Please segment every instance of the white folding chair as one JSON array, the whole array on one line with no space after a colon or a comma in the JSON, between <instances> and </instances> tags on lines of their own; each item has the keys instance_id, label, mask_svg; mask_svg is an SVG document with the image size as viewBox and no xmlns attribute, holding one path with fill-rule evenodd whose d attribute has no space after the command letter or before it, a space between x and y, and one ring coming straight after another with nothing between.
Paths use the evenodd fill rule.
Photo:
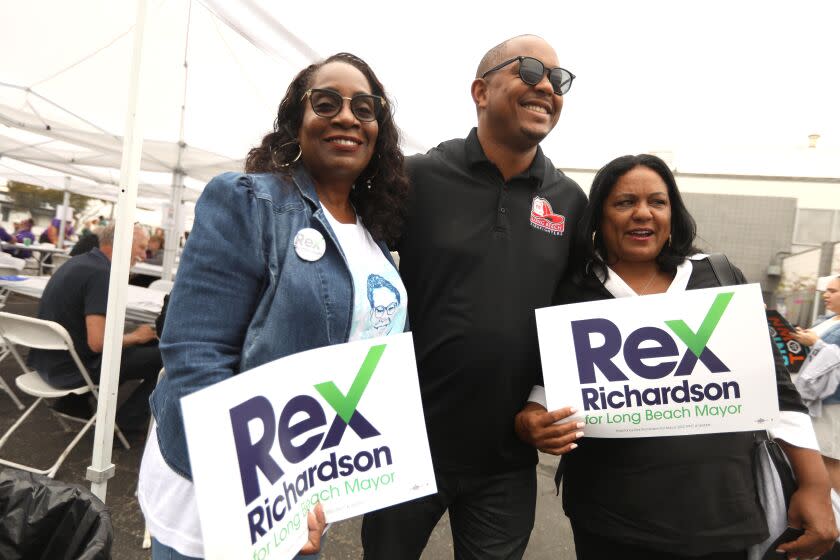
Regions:
<instances>
[{"instance_id":1,"label":"white folding chair","mask_svg":"<svg viewBox=\"0 0 840 560\"><path fill-rule=\"evenodd\" d=\"M153 290L162 292L166 293L170 293L174 284L172 280L159 279L152 282L148 287Z\"/></svg>"},{"instance_id":2,"label":"white folding chair","mask_svg":"<svg viewBox=\"0 0 840 560\"><path fill-rule=\"evenodd\" d=\"M0 390L2 390L8 394L18 409L22 410L24 406L12 389L2 377L0 377ZM8 346L3 338L0 336L0 364L11 353ZM0 287L0 310L2 310L5 306L6 301L10 293L8 289L4 287ZM0 274L2 274L2 268L0 268Z\"/></svg>"},{"instance_id":3,"label":"white folding chair","mask_svg":"<svg viewBox=\"0 0 840 560\"><path fill-rule=\"evenodd\" d=\"M42 400L62 397L72 394L80 395L91 393L95 399L99 399L97 388L75 350L73 342L66 330L57 323L0 311L0 332L9 350L25 373L16 378L16 384L22 392L37 397L35 401L4 434L0 440L0 449ZM61 350L69 352L84 380L84 384L76 388L62 389L53 387L43 380L37 372L28 368L15 347L17 345L48 350ZM45 470L1 459L0 464L47 476L52 478L68 455L95 422L96 415L85 421L53 411L62 426L67 426L61 418L81 422L85 424L63 451L53 465ZM121 443L127 449L131 448L122 433L115 424L115 431Z\"/></svg>"},{"instance_id":4,"label":"white folding chair","mask_svg":"<svg viewBox=\"0 0 840 560\"><path fill-rule=\"evenodd\" d=\"M19 399L12 389L4 379L0 376L0 390L6 392L19 410L23 410L25 408L23 404ZM0 339L0 362L2 362L11 352L8 344L2 339Z\"/></svg>"}]
</instances>

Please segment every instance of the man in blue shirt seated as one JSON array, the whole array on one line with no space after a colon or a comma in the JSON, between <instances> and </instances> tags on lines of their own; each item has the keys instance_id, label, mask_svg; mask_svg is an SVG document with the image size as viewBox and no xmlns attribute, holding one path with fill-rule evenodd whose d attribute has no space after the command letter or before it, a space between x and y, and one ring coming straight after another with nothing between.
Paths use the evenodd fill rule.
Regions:
<instances>
[{"instance_id":1,"label":"man in blue shirt seated","mask_svg":"<svg viewBox=\"0 0 840 560\"><path fill-rule=\"evenodd\" d=\"M114 236L114 224L102 229L99 237L100 247L71 259L55 272L47 284L39 306L38 318L58 322L67 330L73 341L76 351L92 376L94 383L98 383L103 349L111 262ZM143 325L124 335L120 375L121 383L131 379L142 381L117 412L117 424L126 432L144 432L149 418L148 398L156 383L157 376L162 364L154 326ZM27 362L52 386L64 388L81 386L84 382L69 352L32 349ZM133 235L131 266L142 260L145 254L148 236L144 229L136 226ZM73 410L75 403L72 397L65 397L55 406L58 411L89 417L93 412L86 408Z\"/></svg>"}]
</instances>

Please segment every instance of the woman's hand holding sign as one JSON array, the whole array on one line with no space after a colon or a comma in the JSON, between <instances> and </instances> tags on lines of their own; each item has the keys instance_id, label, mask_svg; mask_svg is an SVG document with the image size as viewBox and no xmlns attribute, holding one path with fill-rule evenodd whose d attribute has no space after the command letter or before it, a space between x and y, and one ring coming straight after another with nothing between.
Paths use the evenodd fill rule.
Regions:
<instances>
[{"instance_id":1,"label":"woman's hand holding sign","mask_svg":"<svg viewBox=\"0 0 840 560\"><path fill-rule=\"evenodd\" d=\"M797 447L781 440L778 440L790 462L797 480L797 489L792 496L788 510L788 526L803 529L804 533L794 540L780 545L777 550L786 553L789 558L808 558L819 557L829 551L838 537L838 532L831 504L829 491L830 485L827 474L820 463L818 451Z\"/></svg>"},{"instance_id":2,"label":"woman's hand holding sign","mask_svg":"<svg viewBox=\"0 0 840 560\"><path fill-rule=\"evenodd\" d=\"M533 402L528 402L522 410L515 416L515 430L518 437L523 441L535 447L543 452L555 455L562 455L571 451L577 447L575 441L583 436L583 422L572 421L563 423L557 423L577 412L573 407L567 407L550 412L540 404Z\"/></svg>"},{"instance_id":3,"label":"woman's hand holding sign","mask_svg":"<svg viewBox=\"0 0 840 560\"><path fill-rule=\"evenodd\" d=\"M299 553L306 555L315 554L320 552L321 540L322 535L326 527L325 515L320 501L313 510L309 511L307 516L308 536L308 541L303 547Z\"/></svg>"}]
</instances>

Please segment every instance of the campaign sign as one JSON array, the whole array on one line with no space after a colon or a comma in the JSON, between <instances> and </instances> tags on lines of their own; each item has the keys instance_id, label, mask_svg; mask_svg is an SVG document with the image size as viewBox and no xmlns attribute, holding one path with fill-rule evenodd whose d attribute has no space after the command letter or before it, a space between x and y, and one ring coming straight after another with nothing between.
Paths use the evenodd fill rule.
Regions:
<instances>
[{"instance_id":1,"label":"campaign sign","mask_svg":"<svg viewBox=\"0 0 840 560\"><path fill-rule=\"evenodd\" d=\"M774 364L759 284L752 284L665 294L613 299L539 309L536 314L548 409L552 410L572 405L578 412L571 418L585 423L586 437L645 437L756 430L770 426L779 416Z\"/></svg>"},{"instance_id":2,"label":"campaign sign","mask_svg":"<svg viewBox=\"0 0 840 560\"><path fill-rule=\"evenodd\" d=\"M329 523L437 492L423 414L411 333L331 346L285 357L206 388L181 400L205 550L207 559L285 560L293 557L307 541L307 512L320 502Z\"/></svg>"},{"instance_id":3,"label":"campaign sign","mask_svg":"<svg viewBox=\"0 0 840 560\"><path fill-rule=\"evenodd\" d=\"M766 310L767 321L774 344L776 345L782 357L785 366L790 373L798 373L801 366L807 357L808 351L807 347L802 345L792 337L794 329L786 319L776 310Z\"/></svg>"}]
</instances>

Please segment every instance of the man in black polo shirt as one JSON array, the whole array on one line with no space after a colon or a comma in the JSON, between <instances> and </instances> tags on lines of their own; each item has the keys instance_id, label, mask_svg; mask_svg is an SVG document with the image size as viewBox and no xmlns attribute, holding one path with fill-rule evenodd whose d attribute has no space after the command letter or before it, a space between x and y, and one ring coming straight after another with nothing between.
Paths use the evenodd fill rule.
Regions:
<instances>
[{"instance_id":1,"label":"man in black polo shirt","mask_svg":"<svg viewBox=\"0 0 840 560\"><path fill-rule=\"evenodd\" d=\"M57 322L67 330L74 343L75 350L93 378L94 383L98 384L105 331L105 324L114 233L114 224L103 229L99 236L100 247L72 258L56 271L47 284L39 306L38 318ZM162 364L154 327L150 325L142 325L133 331L124 335L120 375L121 382L139 379L143 381L117 411L117 424L125 431L146 431L149 415L148 398L156 383L157 376ZM31 349L27 362L51 385L62 388L81 386L84 381L69 352ZM139 225L134 231L132 247L132 266L141 260L145 254L148 235ZM93 413L86 407L77 408L80 403L71 396L60 400L55 407L59 411L89 416Z\"/></svg>"},{"instance_id":2,"label":"man in black polo shirt","mask_svg":"<svg viewBox=\"0 0 840 560\"><path fill-rule=\"evenodd\" d=\"M406 286L427 427L438 486L437 494L366 515L361 533L366 559L418 559L433 529L445 510L449 510L456 559L521 559L533 527L536 496L536 450L516 438L513 417L521 410L540 372L534 309L552 305L552 295L565 272L574 228L587 199L578 185L555 169L538 144L555 126L573 76L559 67L556 52L538 36L519 36L489 50L480 63L471 91L478 112L478 126L464 139L447 141L425 154L407 160L413 187L404 235L399 244L401 274ZM562 428L574 439L575 426ZM550 423L568 414L555 414Z\"/></svg>"}]
</instances>

